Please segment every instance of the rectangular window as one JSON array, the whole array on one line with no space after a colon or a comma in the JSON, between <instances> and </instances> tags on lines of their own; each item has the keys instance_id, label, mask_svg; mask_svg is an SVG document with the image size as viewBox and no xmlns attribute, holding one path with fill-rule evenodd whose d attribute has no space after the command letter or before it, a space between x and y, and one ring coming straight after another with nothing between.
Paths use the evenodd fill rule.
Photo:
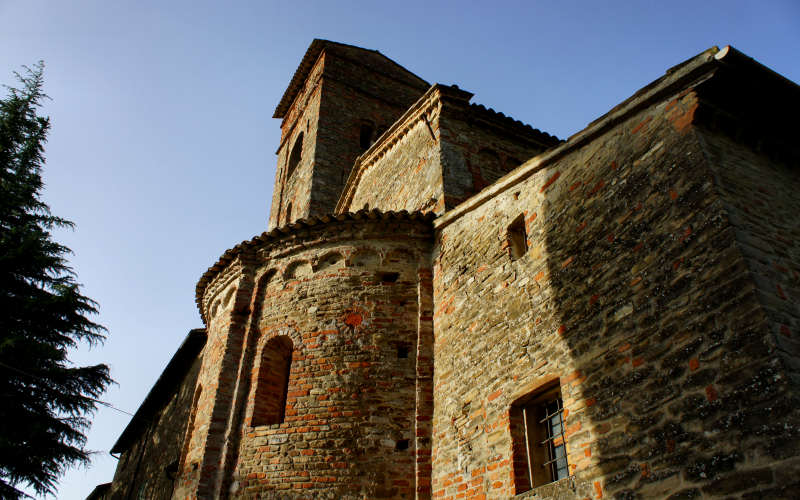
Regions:
<instances>
[{"instance_id":1,"label":"rectangular window","mask_svg":"<svg viewBox=\"0 0 800 500\"><path fill-rule=\"evenodd\" d=\"M569 477L566 447L565 426L560 388L556 385L520 398L511 408L511 428L514 447L514 469L516 494L522 493L538 486Z\"/></svg>"}]
</instances>

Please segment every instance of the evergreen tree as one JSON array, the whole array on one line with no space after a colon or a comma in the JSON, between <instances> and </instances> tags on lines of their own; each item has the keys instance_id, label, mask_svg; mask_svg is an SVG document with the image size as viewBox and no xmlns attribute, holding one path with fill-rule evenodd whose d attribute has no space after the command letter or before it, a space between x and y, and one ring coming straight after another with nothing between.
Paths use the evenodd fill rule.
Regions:
<instances>
[{"instance_id":1,"label":"evergreen tree","mask_svg":"<svg viewBox=\"0 0 800 500\"><path fill-rule=\"evenodd\" d=\"M96 303L82 294L65 257L71 251L51 238L53 228L72 227L72 222L52 215L40 196L43 185L41 172L45 162L44 145L50 124L48 118L37 115L43 99L43 66L41 62L23 75L15 73L21 88L6 87L8 94L0 102L0 498L18 498L28 496L15 487L25 483L39 495L55 494L57 478L71 465L88 464L90 452L84 449L89 421L87 417L96 410L96 399L112 381L106 364L76 368L67 358L67 350L83 341L91 345L104 341L105 328L91 321L88 316L96 312Z\"/></svg>"}]
</instances>

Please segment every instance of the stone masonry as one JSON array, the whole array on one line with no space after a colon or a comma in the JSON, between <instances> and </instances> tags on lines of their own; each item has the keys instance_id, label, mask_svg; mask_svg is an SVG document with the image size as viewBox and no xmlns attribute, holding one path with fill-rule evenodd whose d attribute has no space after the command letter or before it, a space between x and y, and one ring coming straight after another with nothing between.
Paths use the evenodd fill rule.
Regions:
<instances>
[{"instance_id":1,"label":"stone masonry","mask_svg":"<svg viewBox=\"0 0 800 500\"><path fill-rule=\"evenodd\" d=\"M795 498L800 484L800 250L798 149L793 119L800 111L800 88L732 48L710 49L678 65L565 142L470 101L473 95L452 85L428 84L378 52L322 40L313 41L274 114L283 121L269 231L229 249L198 281L196 299L206 329L191 332L113 449L121 456L114 481L92 498L359 498L478 499Z\"/></svg>"}]
</instances>

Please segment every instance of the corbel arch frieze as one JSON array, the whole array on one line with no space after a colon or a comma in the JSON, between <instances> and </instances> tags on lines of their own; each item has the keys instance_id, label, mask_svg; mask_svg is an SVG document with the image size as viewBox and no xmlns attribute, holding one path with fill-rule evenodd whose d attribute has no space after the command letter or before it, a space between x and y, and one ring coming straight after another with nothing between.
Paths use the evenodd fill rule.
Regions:
<instances>
[{"instance_id":1,"label":"corbel arch frieze","mask_svg":"<svg viewBox=\"0 0 800 500\"><path fill-rule=\"evenodd\" d=\"M241 256L229 264L223 271L216 275L206 288L202 303L201 315L207 325L211 325L213 321L225 313L243 313L249 309L250 292L253 272L245 257Z\"/></svg>"}]
</instances>

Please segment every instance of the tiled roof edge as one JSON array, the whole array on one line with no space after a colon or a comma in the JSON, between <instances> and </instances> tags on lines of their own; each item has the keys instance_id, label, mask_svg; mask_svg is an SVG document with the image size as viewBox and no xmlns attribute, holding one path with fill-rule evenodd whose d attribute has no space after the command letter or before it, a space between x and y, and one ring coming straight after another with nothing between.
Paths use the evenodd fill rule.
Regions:
<instances>
[{"instance_id":1,"label":"tiled roof edge","mask_svg":"<svg viewBox=\"0 0 800 500\"><path fill-rule=\"evenodd\" d=\"M552 146L560 143L564 141L556 136L541 130L521 121L478 103L470 103L470 109L476 114L483 117L502 124L510 128L515 129L522 133L535 136L537 140Z\"/></svg>"},{"instance_id":2,"label":"tiled roof edge","mask_svg":"<svg viewBox=\"0 0 800 500\"><path fill-rule=\"evenodd\" d=\"M465 214L470 212L490 199L511 188L565 155L591 141L610 127L670 93L679 87L684 86L713 71L720 57L714 57L721 51L715 46L667 70L664 75L644 87L589 124L586 128L571 136L565 142L530 159L520 166L499 179L495 183L467 199L435 220L434 227L439 230L445 227Z\"/></svg>"},{"instance_id":3,"label":"tiled roof edge","mask_svg":"<svg viewBox=\"0 0 800 500\"><path fill-rule=\"evenodd\" d=\"M191 329L153 386L110 451L115 454L126 451L135 440L142 429L151 423L153 415L159 411L174 393L175 386L181 382L197 356L205 345L207 337L205 329Z\"/></svg>"},{"instance_id":4,"label":"tiled roof edge","mask_svg":"<svg viewBox=\"0 0 800 500\"><path fill-rule=\"evenodd\" d=\"M273 118L282 118L289 109L295 97L300 90L308 74L316 62L320 54L326 47L333 46L349 47L377 54L384 58L395 66L401 70L418 79L421 85L429 85L426 81L398 63L380 52L380 51L334 41L315 38L309 46L300 63L295 71L274 112Z\"/></svg>"}]
</instances>

